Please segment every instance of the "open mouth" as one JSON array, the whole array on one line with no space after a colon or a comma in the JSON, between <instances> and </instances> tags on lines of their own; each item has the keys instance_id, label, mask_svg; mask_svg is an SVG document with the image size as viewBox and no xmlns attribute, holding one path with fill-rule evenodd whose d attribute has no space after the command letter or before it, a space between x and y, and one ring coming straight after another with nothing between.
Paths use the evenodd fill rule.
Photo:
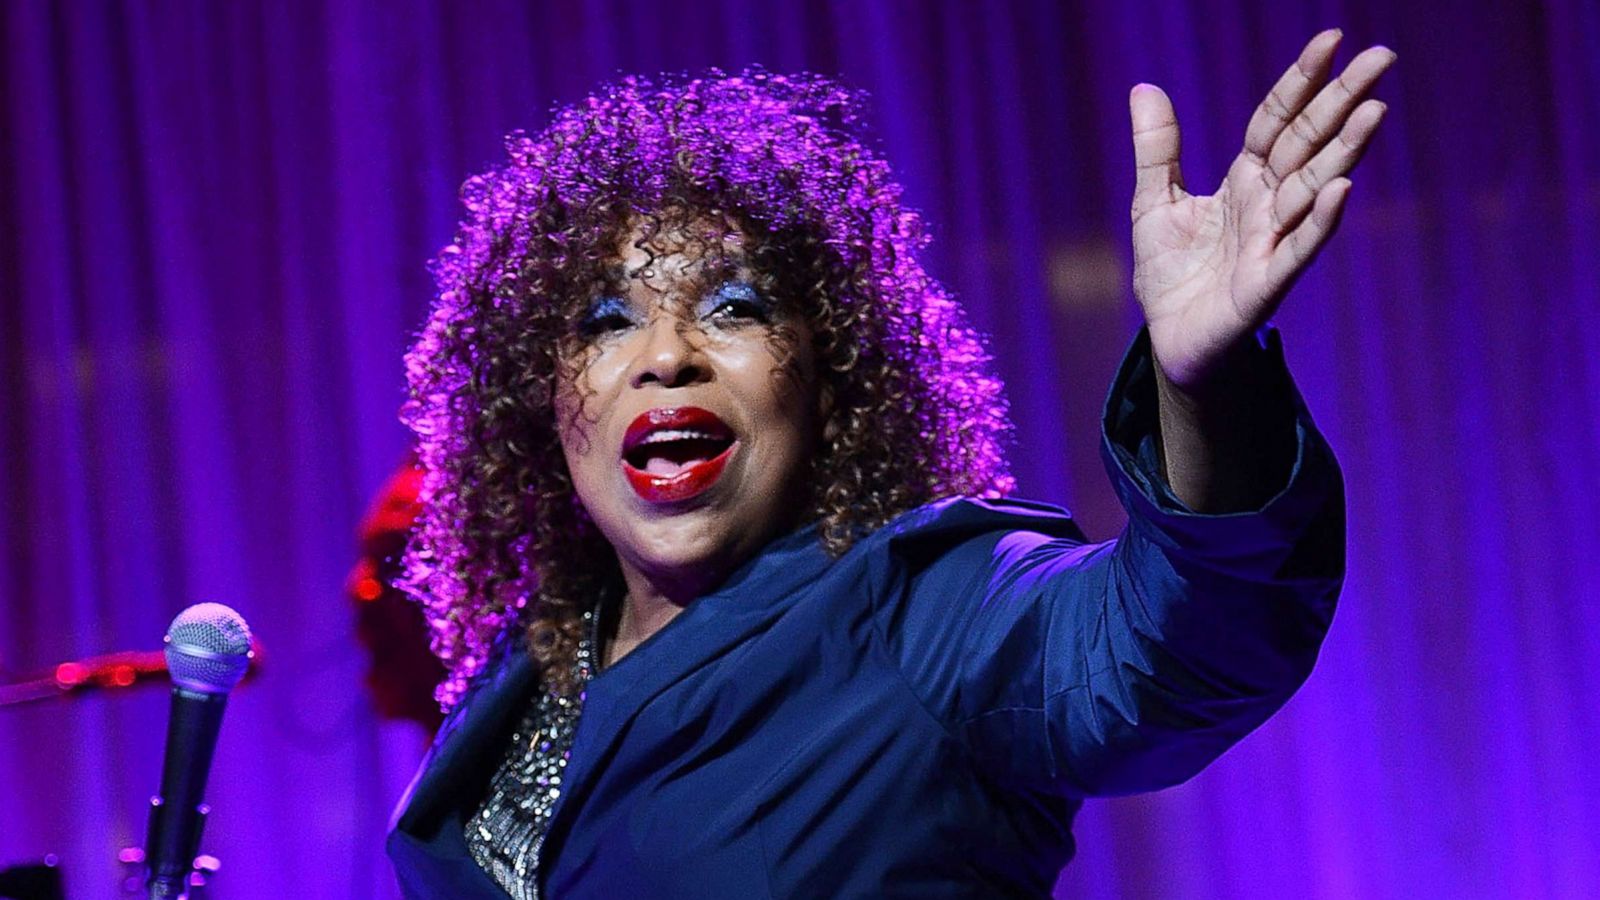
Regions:
<instances>
[{"instance_id":1,"label":"open mouth","mask_svg":"<svg viewBox=\"0 0 1600 900\"><path fill-rule=\"evenodd\" d=\"M630 424L623 442L622 465L630 484L640 497L651 503L673 503L688 499L708 489L720 476L738 443L731 429L712 412L693 407L649 410Z\"/></svg>"},{"instance_id":2,"label":"open mouth","mask_svg":"<svg viewBox=\"0 0 1600 900\"><path fill-rule=\"evenodd\" d=\"M623 458L633 468L658 477L674 477L689 467L706 462L718 456L728 449L733 442L732 437L715 437L684 430L659 431L649 440L626 453Z\"/></svg>"}]
</instances>

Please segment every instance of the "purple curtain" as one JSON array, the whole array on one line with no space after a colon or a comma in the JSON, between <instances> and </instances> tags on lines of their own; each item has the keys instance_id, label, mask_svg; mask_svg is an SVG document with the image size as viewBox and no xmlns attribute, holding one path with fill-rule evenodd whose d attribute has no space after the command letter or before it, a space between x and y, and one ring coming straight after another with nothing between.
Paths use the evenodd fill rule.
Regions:
<instances>
[{"instance_id":1,"label":"purple curtain","mask_svg":"<svg viewBox=\"0 0 1600 900\"><path fill-rule=\"evenodd\" d=\"M234 695L211 782L207 849L223 860L215 897L329 897L395 897L380 845L388 812L421 754L418 730L377 720L361 690L362 657L341 589L363 506L403 454L401 354L430 296L423 262L452 235L458 183L500 156L499 140L619 72L762 65L825 72L869 91L877 139L935 228L932 263L991 335L1014 404L1022 494L1070 505L1093 536L1111 536L1122 520L1096 459L1096 416L1115 361L1139 320L1129 293L1127 88L1141 79L1165 85L1179 109L1190 187L1209 191L1237 150L1251 108L1316 29L1342 24L1349 44L1389 43L1401 62L1381 91L1392 111L1357 182L1343 230L1279 315L1293 371L1348 470L1351 568L1342 606L1315 675L1284 712L1190 784L1157 795L1091 803L1077 823L1081 849L1057 893L1075 897L1584 896L1600 881L1600 667L1600 160L1600 9L1591 0L1138 2L451 3L440 0L256 3L12 1L0 8L0 680L88 654L155 645L179 608L214 599L242 610L269 651L262 677ZM167 716L163 691L142 690L0 709L0 865L59 853L74 897L112 896L118 847L141 842Z\"/></svg>"}]
</instances>

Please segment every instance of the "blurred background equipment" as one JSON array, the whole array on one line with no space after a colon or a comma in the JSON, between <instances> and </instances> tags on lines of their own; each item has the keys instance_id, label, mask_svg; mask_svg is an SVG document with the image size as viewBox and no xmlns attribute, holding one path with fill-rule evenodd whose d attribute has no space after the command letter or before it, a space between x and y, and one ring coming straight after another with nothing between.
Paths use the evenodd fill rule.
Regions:
<instances>
[{"instance_id":1,"label":"blurred background equipment","mask_svg":"<svg viewBox=\"0 0 1600 900\"><path fill-rule=\"evenodd\" d=\"M426 623L420 607L394 585L401 572L401 557L410 532L420 511L418 500L422 474L409 454L402 466L384 483L358 528L360 557L346 579L346 594L354 602L357 636L367 653L368 665L363 680L379 715L386 719L413 721L423 726L431 737L444 717L432 693L444 676L444 668L430 650Z\"/></svg>"},{"instance_id":2,"label":"blurred background equipment","mask_svg":"<svg viewBox=\"0 0 1600 900\"><path fill-rule=\"evenodd\" d=\"M118 690L155 684L168 685L168 668L165 651L121 651L60 663L47 672L25 677L9 683L0 683L0 707L28 702L76 695L98 690ZM250 647L250 663L241 682L248 682L257 676L262 668L265 650L258 638L252 636Z\"/></svg>"},{"instance_id":3,"label":"blurred background equipment","mask_svg":"<svg viewBox=\"0 0 1600 900\"><path fill-rule=\"evenodd\" d=\"M65 900L62 877L57 858L47 857L42 862L0 869L0 897L9 900Z\"/></svg>"}]
</instances>

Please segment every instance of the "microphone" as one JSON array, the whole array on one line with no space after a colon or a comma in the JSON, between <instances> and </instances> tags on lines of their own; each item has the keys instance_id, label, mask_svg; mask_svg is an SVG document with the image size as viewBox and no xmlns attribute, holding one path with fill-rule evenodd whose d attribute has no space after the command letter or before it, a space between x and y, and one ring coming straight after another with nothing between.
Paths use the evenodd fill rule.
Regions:
<instances>
[{"instance_id":1,"label":"microphone","mask_svg":"<svg viewBox=\"0 0 1600 900\"><path fill-rule=\"evenodd\" d=\"M208 807L202 799L228 693L241 680L251 661L251 634L243 618L228 606L204 602L182 611L171 624L165 639L165 658L174 683L159 794L153 797L145 848L149 871L147 886L150 900L185 897Z\"/></svg>"}]
</instances>

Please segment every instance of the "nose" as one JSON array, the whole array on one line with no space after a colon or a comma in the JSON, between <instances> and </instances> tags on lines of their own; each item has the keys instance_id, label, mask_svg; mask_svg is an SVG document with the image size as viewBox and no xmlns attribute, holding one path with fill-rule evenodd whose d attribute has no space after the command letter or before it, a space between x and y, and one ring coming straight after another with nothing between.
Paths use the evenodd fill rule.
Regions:
<instances>
[{"instance_id":1,"label":"nose","mask_svg":"<svg viewBox=\"0 0 1600 900\"><path fill-rule=\"evenodd\" d=\"M651 384L667 387L683 387L706 380L710 373L698 342L699 331L675 315L661 314L656 316L644 330L642 346L633 363L629 381L632 387L638 388Z\"/></svg>"}]
</instances>

